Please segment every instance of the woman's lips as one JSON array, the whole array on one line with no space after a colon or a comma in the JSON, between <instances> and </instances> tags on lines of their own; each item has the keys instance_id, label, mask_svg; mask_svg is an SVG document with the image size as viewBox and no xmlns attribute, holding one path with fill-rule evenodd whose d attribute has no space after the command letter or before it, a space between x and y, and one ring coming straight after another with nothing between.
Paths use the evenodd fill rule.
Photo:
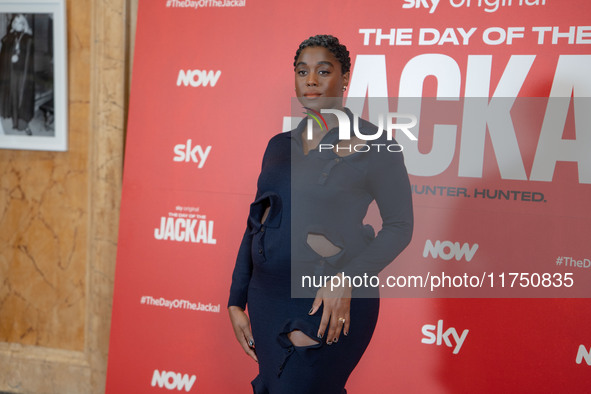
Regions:
<instances>
[{"instance_id":1,"label":"woman's lips","mask_svg":"<svg viewBox=\"0 0 591 394\"><path fill-rule=\"evenodd\" d=\"M309 98L317 98L321 96L321 93L304 93L304 97Z\"/></svg>"}]
</instances>

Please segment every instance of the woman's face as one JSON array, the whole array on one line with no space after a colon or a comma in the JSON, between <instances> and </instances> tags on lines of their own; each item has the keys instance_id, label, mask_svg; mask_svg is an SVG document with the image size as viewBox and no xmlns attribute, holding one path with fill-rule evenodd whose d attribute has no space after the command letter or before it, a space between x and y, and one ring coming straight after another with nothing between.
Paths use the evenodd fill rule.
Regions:
<instances>
[{"instance_id":1,"label":"woman's face","mask_svg":"<svg viewBox=\"0 0 591 394\"><path fill-rule=\"evenodd\" d=\"M18 32L21 32L25 30L26 26L26 21L24 16L23 15L19 15L13 19L12 25L12 29Z\"/></svg>"},{"instance_id":2,"label":"woman's face","mask_svg":"<svg viewBox=\"0 0 591 394\"><path fill-rule=\"evenodd\" d=\"M307 47L301 51L296 63L295 72L295 84L296 94L300 102L304 107L308 107L318 111L321 109L338 108L342 107L343 88L347 86L349 79L349 72L343 74L340 63L334 55L327 49L323 47Z\"/></svg>"}]
</instances>

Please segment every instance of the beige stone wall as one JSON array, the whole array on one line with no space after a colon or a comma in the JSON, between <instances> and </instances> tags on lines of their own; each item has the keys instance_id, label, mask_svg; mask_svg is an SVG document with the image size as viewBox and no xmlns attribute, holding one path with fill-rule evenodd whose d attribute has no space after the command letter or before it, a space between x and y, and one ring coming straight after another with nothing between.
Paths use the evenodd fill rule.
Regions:
<instances>
[{"instance_id":1,"label":"beige stone wall","mask_svg":"<svg viewBox=\"0 0 591 394\"><path fill-rule=\"evenodd\" d=\"M69 129L69 150L65 152L47 152L0 150L0 391L24 393L104 393L117 236L124 139L124 129L130 57L130 32L134 28L136 0L67 0Z\"/></svg>"}]
</instances>

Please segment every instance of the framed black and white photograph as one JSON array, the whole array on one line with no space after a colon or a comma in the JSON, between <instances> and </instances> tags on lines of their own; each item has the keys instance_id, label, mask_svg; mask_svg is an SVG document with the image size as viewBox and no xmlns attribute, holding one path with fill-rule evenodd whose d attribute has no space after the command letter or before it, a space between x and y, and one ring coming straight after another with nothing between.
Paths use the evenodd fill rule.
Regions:
<instances>
[{"instance_id":1,"label":"framed black and white photograph","mask_svg":"<svg viewBox=\"0 0 591 394\"><path fill-rule=\"evenodd\" d=\"M67 151L67 80L65 0L8 1L0 0L0 148L9 149Z\"/></svg>"}]
</instances>

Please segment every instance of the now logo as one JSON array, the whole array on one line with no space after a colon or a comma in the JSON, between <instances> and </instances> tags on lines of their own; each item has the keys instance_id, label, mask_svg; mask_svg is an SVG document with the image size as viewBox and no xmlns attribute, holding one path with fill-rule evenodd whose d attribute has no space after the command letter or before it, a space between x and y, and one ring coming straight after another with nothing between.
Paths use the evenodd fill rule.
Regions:
<instances>
[{"instance_id":1,"label":"now logo","mask_svg":"<svg viewBox=\"0 0 591 394\"><path fill-rule=\"evenodd\" d=\"M583 360L584 359L587 365L591 366L591 346L588 351L582 343L579 347L576 358L576 362L577 364L581 364Z\"/></svg>"},{"instance_id":2,"label":"now logo","mask_svg":"<svg viewBox=\"0 0 591 394\"><path fill-rule=\"evenodd\" d=\"M442 241L437 240L434 245L431 240L427 240L425 246L423 253L423 257L428 257L429 254L433 258L440 258L444 260L450 260L454 258L458 261L464 258L468 263L473 258L479 246L478 244L473 244L471 247L467 242L462 245L458 242Z\"/></svg>"},{"instance_id":3,"label":"now logo","mask_svg":"<svg viewBox=\"0 0 591 394\"><path fill-rule=\"evenodd\" d=\"M431 324L427 324L422 327L422 332L425 337L421 341L422 343L429 344L435 344L439 347L443 343L449 347L454 347L453 354L458 354L470 330L465 329L460 336L455 328L451 327L444 331L443 330L443 320L439 320L436 326ZM456 345L452 344L452 339L453 339Z\"/></svg>"},{"instance_id":4,"label":"now logo","mask_svg":"<svg viewBox=\"0 0 591 394\"><path fill-rule=\"evenodd\" d=\"M162 371L154 370L151 385L153 388L157 385L161 388L165 388L169 390L184 390L189 393L196 379L195 375L190 376L187 374L182 375L179 373L168 371Z\"/></svg>"},{"instance_id":5,"label":"now logo","mask_svg":"<svg viewBox=\"0 0 591 394\"><path fill-rule=\"evenodd\" d=\"M203 70L180 70L178 75L177 82L177 86L185 85L185 87L189 86L195 87L204 86L208 86L208 84L213 87L215 86L221 74L220 70L216 71L210 70L211 71Z\"/></svg>"}]
</instances>

